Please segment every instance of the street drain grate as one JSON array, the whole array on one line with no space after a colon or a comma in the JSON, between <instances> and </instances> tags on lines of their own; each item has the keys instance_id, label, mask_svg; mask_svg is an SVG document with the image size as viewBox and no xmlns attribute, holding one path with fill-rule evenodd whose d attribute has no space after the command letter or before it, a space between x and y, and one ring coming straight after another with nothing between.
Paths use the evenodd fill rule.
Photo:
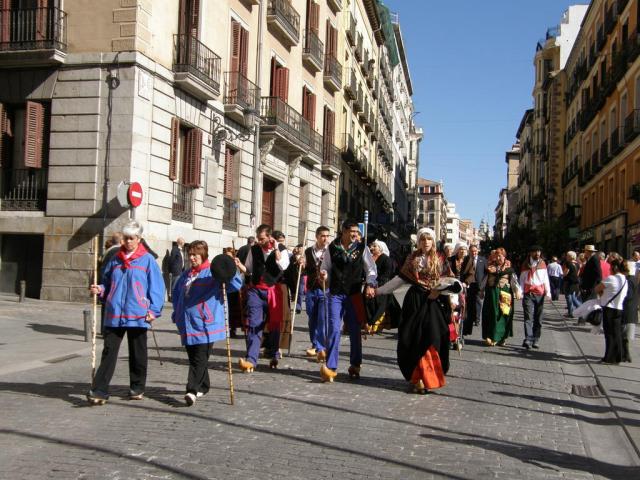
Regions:
<instances>
[{"instance_id":1,"label":"street drain grate","mask_svg":"<svg viewBox=\"0 0 640 480\"><path fill-rule=\"evenodd\" d=\"M583 397L591 398L595 398L602 397L603 394L598 385L572 385L572 394Z\"/></svg>"},{"instance_id":2,"label":"street drain grate","mask_svg":"<svg viewBox=\"0 0 640 480\"><path fill-rule=\"evenodd\" d=\"M54 364L56 363L60 363L74 358L78 358L81 356L77 354L71 354L64 356L55 358L48 360L46 360L46 363Z\"/></svg>"}]
</instances>

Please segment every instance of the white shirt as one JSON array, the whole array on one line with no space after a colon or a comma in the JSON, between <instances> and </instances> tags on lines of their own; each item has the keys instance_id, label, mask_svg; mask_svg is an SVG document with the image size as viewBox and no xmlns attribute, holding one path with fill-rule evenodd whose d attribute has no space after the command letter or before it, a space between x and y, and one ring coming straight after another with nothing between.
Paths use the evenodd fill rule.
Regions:
<instances>
[{"instance_id":1,"label":"white shirt","mask_svg":"<svg viewBox=\"0 0 640 480\"><path fill-rule=\"evenodd\" d=\"M375 262L369 249L365 246L362 257L364 262L364 267L366 274L366 284L372 286L377 287L377 268ZM324 257L320 269L328 272L328 278L330 281L331 273L331 268L332 264L331 260L331 256L327 250L327 254Z\"/></svg>"},{"instance_id":2,"label":"white shirt","mask_svg":"<svg viewBox=\"0 0 640 480\"><path fill-rule=\"evenodd\" d=\"M280 260L276 262L279 267L282 271L286 270L289 265L290 261L290 256L286 250L282 250L280 257ZM250 249L247 257L245 262L245 266L248 274L251 274L253 271L253 263L252 250ZM275 249L271 249L266 252L261 249L263 253L265 259L276 249L277 249L279 244L276 241L275 245Z\"/></svg>"},{"instance_id":3,"label":"white shirt","mask_svg":"<svg viewBox=\"0 0 640 480\"><path fill-rule=\"evenodd\" d=\"M624 274L618 273L618 274L608 276L602 282L605 288L600 299L600 304L603 308L606 307L622 310L628 287L626 281ZM620 290L620 292L609 304L609 302Z\"/></svg>"},{"instance_id":4,"label":"white shirt","mask_svg":"<svg viewBox=\"0 0 640 480\"><path fill-rule=\"evenodd\" d=\"M556 262L553 262L548 265L547 269L548 271L548 275L551 277L562 277L562 269L560 265Z\"/></svg>"}]
</instances>

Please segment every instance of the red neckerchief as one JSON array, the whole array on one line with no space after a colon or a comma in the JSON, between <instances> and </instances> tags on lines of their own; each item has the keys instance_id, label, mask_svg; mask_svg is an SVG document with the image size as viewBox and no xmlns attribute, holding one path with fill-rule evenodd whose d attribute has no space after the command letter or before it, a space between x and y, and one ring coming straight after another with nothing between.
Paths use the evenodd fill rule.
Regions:
<instances>
[{"instance_id":1,"label":"red neckerchief","mask_svg":"<svg viewBox=\"0 0 640 480\"><path fill-rule=\"evenodd\" d=\"M191 268L190 275L191 276L195 276L197 275L203 270L210 267L210 262L211 261L207 260L206 261L195 267Z\"/></svg>"},{"instance_id":2,"label":"red neckerchief","mask_svg":"<svg viewBox=\"0 0 640 480\"><path fill-rule=\"evenodd\" d=\"M117 256L123 263L125 269L130 269L130 262L135 259L139 258L148 253L142 242L140 242L137 248L133 254L128 258L126 256L128 252L124 246L121 247L117 255Z\"/></svg>"},{"instance_id":3,"label":"red neckerchief","mask_svg":"<svg viewBox=\"0 0 640 480\"><path fill-rule=\"evenodd\" d=\"M271 249L272 250L275 250L276 248L276 242L274 241L272 241L268 243L266 247L263 246L261 247L263 252L265 253L269 253Z\"/></svg>"}]
</instances>

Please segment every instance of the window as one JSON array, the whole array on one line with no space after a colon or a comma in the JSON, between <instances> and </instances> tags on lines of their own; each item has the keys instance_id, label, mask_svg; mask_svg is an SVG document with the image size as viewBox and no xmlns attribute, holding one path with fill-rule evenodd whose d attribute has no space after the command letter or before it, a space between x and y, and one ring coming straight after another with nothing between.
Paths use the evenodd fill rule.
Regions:
<instances>
[{"instance_id":1,"label":"window","mask_svg":"<svg viewBox=\"0 0 640 480\"><path fill-rule=\"evenodd\" d=\"M305 85L302 90L302 115L309 123L312 130L316 129L315 128L316 104L316 97Z\"/></svg>"},{"instance_id":2,"label":"window","mask_svg":"<svg viewBox=\"0 0 640 480\"><path fill-rule=\"evenodd\" d=\"M327 18L326 25L325 52L326 56L331 57L331 59L337 59L338 39L338 33L337 29L333 27Z\"/></svg>"},{"instance_id":3,"label":"window","mask_svg":"<svg viewBox=\"0 0 640 480\"><path fill-rule=\"evenodd\" d=\"M180 35L187 35L187 36L195 39L199 38L199 22L200 0L180 0L179 11L179 26L178 30Z\"/></svg>"},{"instance_id":4,"label":"window","mask_svg":"<svg viewBox=\"0 0 640 480\"><path fill-rule=\"evenodd\" d=\"M239 162L238 160L239 152L226 145L225 150L224 179L223 194L223 229L235 231L237 228L238 199L239 167Z\"/></svg>"},{"instance_id":5,"label":"window","mask_svg":"<svg viewBox=\"0 0 640 480\"><path fill-rule=\"evenodd\" d=\"M335 113L326 106L324 108L323 116L324 120L323 125L323 140L324 144L323 155L324 155L323 159L326 164L330 164L333 159L332 154L332 148L334 144L335 132Z\"/></svg>"},{"instance_id":6,"label":"window","mask_svg":"<svg viewBox=\"0 0 640 480\"><path fill-rule=\"evenodd\" d=\"M270 95L272 97L277 97L284 102L288 103L289 72L289 69L283 66L273 57L271 61L271 72Z\"/></svg>"},{"instance_id":7,"label":"window","mask_svg":"<svg viewBox=\"0 0 640 480\"><path fill-rule=\"evenodd\" d=\"M246 78L248 74L248 50L249 42L248 38L249 32L241 26L239 22L233 19L231 21L231 39L230 72L238 72Z\"/></svg>"},{"instance_id":8,"label":"window","mask_svg":"<svg viewBox=\"0 0 640 480\"><path fill-rule=\"evenodd\" d=\"M178 117L173 117L171 125L171 137L169 167L169 178L175 181L173 188L173 198L172 219L191 223L193 219L193 206L194 196L193 191L200 186L201 168L202 133L200 129L190 127L181 123Z\"/></svg>"}]
</instances>

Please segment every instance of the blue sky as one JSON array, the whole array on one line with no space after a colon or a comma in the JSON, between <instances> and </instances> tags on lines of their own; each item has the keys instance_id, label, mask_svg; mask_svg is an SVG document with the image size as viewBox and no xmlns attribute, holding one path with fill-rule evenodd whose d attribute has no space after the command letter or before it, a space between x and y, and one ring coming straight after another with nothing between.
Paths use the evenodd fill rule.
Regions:
<instances>
[{"instance_id":1,"label":"blue sky","mask_svg":"<svg viewBox=\"0 0 640 480\"><path fill-rule=\"evenodd\" d=\"M422 143L419 176L435 180L444 180L446 200L455 203L462 218L471 218L477 227L483 217L492 225L499 191L506 183L505 153L515 141L515 135L524 111L532 105L531 95L534 77L533 58L537 41L545 36L547 28L557 25L568 5L590 3L585 1L549 0L384 0L385 5L399 14L413 84L416 121L424 130L424 139Z\"/></svg>"}]
</instances>

